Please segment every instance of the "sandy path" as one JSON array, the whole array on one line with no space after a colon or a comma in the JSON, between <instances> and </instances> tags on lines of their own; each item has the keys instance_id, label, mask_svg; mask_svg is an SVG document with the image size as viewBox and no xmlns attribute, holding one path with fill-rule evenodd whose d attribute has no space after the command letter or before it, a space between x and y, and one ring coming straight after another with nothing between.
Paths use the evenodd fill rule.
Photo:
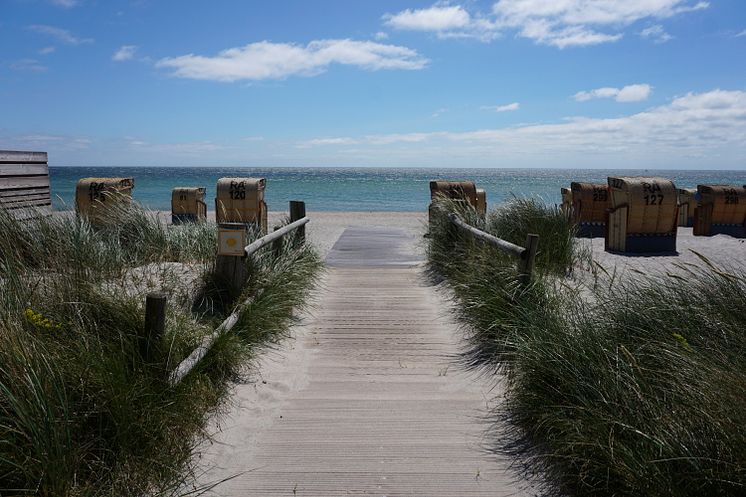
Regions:
<instances>
[{"instance_id":1,"label":"sandy path","mask_svg":"<svg viewBox=\"0 0 746 497\"><path fill-rule=\"evenodd\" d=\"M331 264L317 302L317 312L297 331L293 347L281 353L279 360L263 366L261 379L254 384L236 386L235 406L222 421L222 431L215 433L215 443L203 447L200 466L204 471L196 484L205 485L235 476L217 486L206 495L235 496L337 496L360 495L399 496L481 496L530 495L511 480L506 461L486 452L484 435L490 427L483 419L490 401L500 394L492 381L467 374L454 364L459 338L456 325L447 316L445 302L424 280L411 248L414 237L407 231L388 230L387 247L376 247L379 262L366 265L364 228L347 231L328 258ZM386 265L380 252L390 251L392 264ZM379 230L368 230L378 238L386 234ZM361 251L357 263L354 254L357 246Z\"/></svg>"}]
</instances>

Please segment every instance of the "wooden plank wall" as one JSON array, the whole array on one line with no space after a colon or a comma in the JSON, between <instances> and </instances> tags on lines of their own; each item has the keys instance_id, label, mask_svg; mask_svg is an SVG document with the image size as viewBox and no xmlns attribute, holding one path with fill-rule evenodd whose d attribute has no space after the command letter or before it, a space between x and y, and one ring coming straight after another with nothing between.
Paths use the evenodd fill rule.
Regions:
<instances>
[{"instance_id":1,"label":"wooden plank wall","mask_svg":"<svg viewBox=\"0 0 746 497\"><path fill-rule=\"evenodd\" d=\"M0 207L13 213L15 217L24 218L37 212L51 212L51 200L47 152L32 152L6 151L0 150Z\"/></svg>"}]
</instances>

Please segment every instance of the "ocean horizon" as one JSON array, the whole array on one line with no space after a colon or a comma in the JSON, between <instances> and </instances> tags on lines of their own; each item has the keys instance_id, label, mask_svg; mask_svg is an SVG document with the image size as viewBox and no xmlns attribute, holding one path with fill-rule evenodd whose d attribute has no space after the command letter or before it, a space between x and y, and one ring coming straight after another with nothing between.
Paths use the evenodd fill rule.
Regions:
<instances>
[{"instance_id":1,"label":"ocean horizon","mask_svg":"<svg viewBox=\"0 0 746 497\"><path fill-rule=\"evenodd\" d=\"M288 200L304 200L309 211L425 211L429 202L429 180L471 180L486 191L489 206L500 203L513 197L539 197L550 204L561 202L560 188L569 186L571 181L584 181L605 183L608 176L659 176L673 180L677 187L686 188L695 187L699 184L721 184L746 185L746 171L732 170L662 170L628 169L509 169L463 168L277 167L267 168L245 167L109 167L49 166L53 206L58 210L69 210L74 208L75 187L78 180L85 177L133 177L135 182L133 197L145 207L155 210L170 210L171 190L175 187L206 187L208 209L214 209L215 188L218 178L234 176L263 177L267 179L266 198L270 211L286 211Z\"/></svg>"}]
</instances>

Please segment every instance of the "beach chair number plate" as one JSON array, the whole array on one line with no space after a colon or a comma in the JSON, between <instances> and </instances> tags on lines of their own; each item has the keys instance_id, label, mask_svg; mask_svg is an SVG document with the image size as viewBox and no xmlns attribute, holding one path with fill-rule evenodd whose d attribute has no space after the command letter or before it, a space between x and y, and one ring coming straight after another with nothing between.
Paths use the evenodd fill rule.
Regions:
<instances>
[{"instance_id":1,"label":"beach chair number plate","mask_svg":"<svg viewBox=\"0 0 746 497\"><path fill-rule=\"evenodd\" d=\"M246 238L246 231L242 230L220 229L218 235L218 255L227 256L245 256Z\"/></svg>"}]
</instances>

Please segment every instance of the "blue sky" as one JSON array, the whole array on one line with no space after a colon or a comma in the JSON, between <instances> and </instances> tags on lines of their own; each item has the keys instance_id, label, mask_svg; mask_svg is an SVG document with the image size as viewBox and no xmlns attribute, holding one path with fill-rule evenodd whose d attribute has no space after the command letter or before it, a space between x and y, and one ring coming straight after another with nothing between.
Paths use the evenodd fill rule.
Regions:
<instances>
[{"instance_id":1,"label":"blue sky","mask_svg":"<svg viewBox=\"0 0 746 497\"><path fill-rule=\"evenodd\" d=\"M389 166L442 167L590 167L746 169L746 2L739 0L507 0L447 2L397 1L314 1L0 0L0 149L47 150L52 165Z\"/></svg>"}]
</instances>

